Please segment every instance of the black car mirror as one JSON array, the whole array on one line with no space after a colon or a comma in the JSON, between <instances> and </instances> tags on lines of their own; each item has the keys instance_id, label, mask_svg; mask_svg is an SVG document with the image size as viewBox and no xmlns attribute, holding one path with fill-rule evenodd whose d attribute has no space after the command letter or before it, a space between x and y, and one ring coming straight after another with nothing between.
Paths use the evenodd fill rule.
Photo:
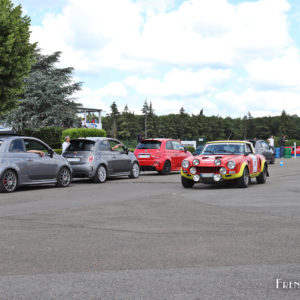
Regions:
<instances>
[{"instance_id":1,"label":"black car mirror","mask_svg":"<svg viewBox=\"0 0 300 300\"><path fill-rule=\"evenodd\" d=\"M127 155L129 153L129 149L126 147L125 147L124 151Z\"/></svg>"},{"instance_id":2,"label":"black car mirror","mask_svg":"<svg viewBox=\"0 0 300 300\"><path fill-rule=\"evenodd\" d=\"M54 153L53 149L49 149L48 152L49 156L52 158Z\"/></svg>"}]
</instances>

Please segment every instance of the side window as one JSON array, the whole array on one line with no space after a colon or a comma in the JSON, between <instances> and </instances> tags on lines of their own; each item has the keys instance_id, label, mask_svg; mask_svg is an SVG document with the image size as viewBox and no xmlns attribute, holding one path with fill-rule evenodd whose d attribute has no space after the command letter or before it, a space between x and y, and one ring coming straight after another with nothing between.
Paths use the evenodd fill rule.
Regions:
<instances>
[{"instance_id":1,"label":"side window","mask_svg":"<svg viewBox=\"0 0 300 300\"><path fill-rule=\"evenodd\" d=\"M171 141L168 141L166 144L166 150L173 150L172 144Z\"/></svg>"},{"instance_id":2,"label":"side window","mask_svg":"<svg viewBox=\"0 0 300 300\"><path fill-rule=\"evenodd\" d=\"M248 144L246 144L245 147L246 153L252 153L252 150Z\"/></svg>"},{"instance_id":3,"label":"side window","mask_svg":"<svg viewBox=\"0 0 300 300\"><path fill-rule=\"evenodd\" d=\"M99 148L100 151L110 151L111 149L109 142L106 140L105 140L101 142Z\"/></svg>"},{"instance_id":4,"label":"side window","mask_svg":"<svg viewBox=\"0 0 300 300\"><path fill-rule=\"evenodd\" d=\"M46 153L48 152L48 148L46 146L39 142L35 140L26 139L24 140L26 151L35 150L44 151L42 152Z\"/></svg>"},{"instance_id":5,"label":"side window","mask_svg":"<svg viewBox=\"0 0 300 300\"><path fill-rule=\"evenodd\" d=\"M115 147L119 144L120 144L120 142L113 140L109 140L110 150L115 151L123 152L125 149L122 147L120 147L113 149Z\"/></svg>"},{"instance_id":6,"label":"side window","mask_svg":"<svg viewBox=\"0 0 300 300\"><path fill-rule=\"evenodd\" d=\"M184 146L179 143L175 141L172 141L173 149L176 150L184 150Z\"/></svg>"},{"instance_id":7,"label":"side window","mask_svg":"<svg viewBox=\"0 0 300 300\"><path fill-rule=\"evenodd\" d=\"M269 145L267 143L263 142L262 141L262 146L264 150L269 150Z\"/></svg>"},{"instance_id":8,"label":"side window","mask_svg":"<svg viewBox=\"0 0 300 300\"><path fill-rule=\"evenodd\" d=\"M9 152L24 152L24 145L22 139L17 139L12 141L9 148Z\"/></svg>"}]
</instances>

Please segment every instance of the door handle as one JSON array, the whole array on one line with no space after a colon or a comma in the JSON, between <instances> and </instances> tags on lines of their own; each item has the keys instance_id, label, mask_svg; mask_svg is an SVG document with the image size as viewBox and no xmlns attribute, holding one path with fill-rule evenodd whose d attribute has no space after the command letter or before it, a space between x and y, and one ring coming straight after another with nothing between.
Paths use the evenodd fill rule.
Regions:
<instances>
[{"instance_id":1,"label":"door handle","mask_svg":"<svg viewBox=\"0 0 300 300\"><path fill-rule=\"evenodd\" d=\"M27 159L27 161L33 161L33 159Z\"/></svg>"}]
</instances>

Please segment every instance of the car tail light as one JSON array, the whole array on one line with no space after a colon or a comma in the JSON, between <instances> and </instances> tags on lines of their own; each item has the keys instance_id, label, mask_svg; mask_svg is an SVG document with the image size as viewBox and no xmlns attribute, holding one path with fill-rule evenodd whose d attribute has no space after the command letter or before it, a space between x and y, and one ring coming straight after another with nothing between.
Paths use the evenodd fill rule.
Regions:
<instances>
[{"instance_id":1,"label":"car tail light","mask_svg":"<svg viewBox=\"0 0 300 300\"><path fill-rule=\"evenodd\" d=\"M159 152L157 152L155 156L155 158L160 158L161 157L161 153Z\"/></svg>"},{"instance_id":2,"label":"car tail light","mask_svg":"<svg viewBox=\"0 0 300 300\"><path fill-rule=\"evenodd\" d=\"M94 156L92 155L90 155L88 159L89 164L90 163L93 162Z\"/></svg>"}]
</instances>

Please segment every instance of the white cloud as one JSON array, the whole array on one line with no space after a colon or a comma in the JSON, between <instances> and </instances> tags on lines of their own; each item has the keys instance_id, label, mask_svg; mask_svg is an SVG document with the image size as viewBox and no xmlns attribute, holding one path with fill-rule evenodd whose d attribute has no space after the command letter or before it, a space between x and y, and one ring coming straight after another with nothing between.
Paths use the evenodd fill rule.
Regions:
<instances>
[{"instance_id":1,"label":"white cloud","mask_svg":"<svg viewBox=\"0 0 300 300\"><path fill-rule=\"evenodd\" d=\"M274 115L278 115L284 110L290 114L300 114L300 108L299 93L295 91L259 91L252 89L248 89L240 93L232 91L228 91L220 92L215 95L216 102L217 108L225 107L227 116L228 115L240 117L247 114L249 110L253 116Z\"/></svg>"},{"instance_id":2,"label":"white cloud","mask_svg":"<svg viewBox=\"0 0 300 300\"><path fill-rule=\"evenodd\" d=\"M299 49L292 47L287 50L283 56L277 57L270 60L266 60L261 58L256 59L247 65L246 68L249 73L250 77L250 81L254 83L256 87L261 88L269 89L280 88L291 88L300 90L300 54Z\"/></svg>"},{"instance_id":3,"label":"white cloud","mask_svg":"<svg viewBox=\"0 0 300 300\"><path fill-rule=\"evenodd\" d=\"M225 65L231 65L250 56L260 54L266 57L272 57L282 52L285 47L290 44L286 14L290 4L285 0L262 0L255 2L236 5L229 4L226 0L212 0L208 1L190 0L186 1L179 7L170 11L165 11L174 1L168 0L162 2L162 6L159 10L152 9L148 2L135 2L128 0L70 0L61 13L57 15L48 15L41 26L32 28L34 41L39 41L40 46L47 52L59 50L64 51L63 62L70 64L81 70L91 70L95 72L101 68L112 68L122 70L151 70L160 64L193 65L197 64L212 65L220 64ZM159 7L155 1L153 7Z\"/></svg>"},{"instance_id":4,"label":"white cloud","mask_svg":"<svg viewBox=\"0 0 300 300\"><path fill-rule=\"evenodd\" d=\"M128 77L125 81L127 85L135 88L138 93L149 96L153 95L165 97L168 96L187 96L196 95L215 90L214 85L229 79L231 74L230 70L216 70L205 68L194 72L190 70L180 70L176 68L165 74L163 80L159 80L158 78L149 77L144 79L140 79L135 76Z\"/></svg>"}]
</instances>

